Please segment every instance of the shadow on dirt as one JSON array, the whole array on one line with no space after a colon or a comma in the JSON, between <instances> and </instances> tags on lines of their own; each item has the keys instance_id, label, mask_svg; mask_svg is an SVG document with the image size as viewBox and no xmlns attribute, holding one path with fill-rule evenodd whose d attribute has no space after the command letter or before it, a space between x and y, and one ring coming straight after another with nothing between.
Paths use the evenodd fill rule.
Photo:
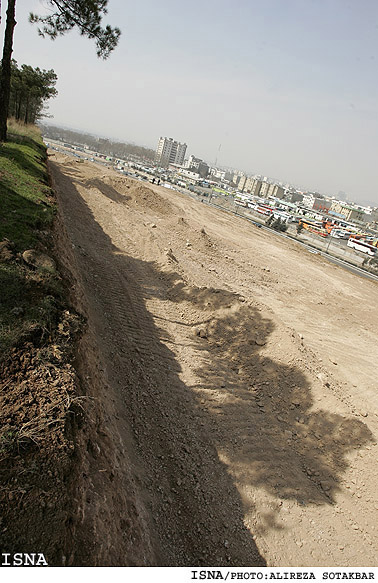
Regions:
<instances>
[{"instance_id":1,"label":"shadow on dirt","mask_svg":"<svg viewBox=\"0 0 378 583\"><path fill-rule=\"evenodd\" d=\"M199 408L196 394L179 379L180 367L173 352L162 342L161 334L145 306L146 294L144 287L155 293L159 275L153 266L130 258L117 249L95 220L90 210L77 191L71 179L65 176L54 163L50 163L55 182L59 182L58 200L63 213L70 217L65 220L70 240L74 246L78 268L81 273L91 321L94 327L105 370L104 375L109 388L100 405L106 408L109 401L114 400L118 418L107 419L105 431L112 436L120 466L112 472L134 473L140 496L149 516L149 531L146 535L154 540L155 564L171 566L200 565L265 565L252 536L244 524L241 500L226 467L219 459L207 426L211 422ZM111 531L101 532L101 518L96 521L92 507L84 508L81 515L90 517L80 524L81 517L74 518L75 544L75 565L107 564L120 565L130 564L127 557L133 556L133 565L142 564L138 558L143 554L143 541L135 536L140 526L131 523L129 513L131 494L114 492L105 474L101 474L104 481L98 485L97 492L111 506L116 498L125 500L113 508ZM109 547L101 550L111 559L94 558L97 541L88 542L87 531L96 532ZM133 458L133 467L127 466L122 457L122 447ZM122 445L115 443L114 435L122 437Z\"/></svg>"},{"instance_id":2,"label":"shadow on dirt","mask_svg":"<svg viewBox=\"0 0 378 583\"><path fill-rule=\"evenodd\" d=\"M331 413L318 406L316 411L309 381L300 366L288 366L273 360L264 354L269 346L274 329L272 321L262 317L258 309L246 303L244 298L222 289L200 289L187 287L174 273L168 285L168 298L182 306L189 303L202 310L202 320L203 338L197 338L197 350L206 351L202 366L196 371L199 381L195 388L197 395L205 399L207 412L211 415L217 427L217 449L227 461L231 472L240 484L262 488L279 499L293 499L302 505L334 503L340 480L348 467L347 457L350 452L375 441L371 432L362 421ZM289 341L298 342L293 336Z\"/></svg>"},{"instance_id":3,"label":"shadow on dirt","mask_svg":"<svg viewBox=\"0 0 378 583\"><path fill-rule=\"evenodd\" d=\"M72 183L55 164L50 164L60 187L58 196L63 213L70 217L66 222L70 238L77 250L76 257L89 307L89 315L94 327L105 366L105 374L117 405L118 419L108 420L108 430L115 423L129 450L135 451L139 485L144 504L150 516L159 565L265 565L251 534L244 524L245 512L253 516L254 507L243 505L235 480L245 489L262 488L278 499L292 499L301 504L332 504L341 478L348 466L346 455L373 440L365 423L314 409L310 386L303 372L296 366L288 367L263 355L274 331L274 324L236 294L223 290L188 286L177 273L164 271L156 264L143 262L126 255L113 245ZM187 347L188 357L197 351L202 363L197 369L195 384L180 379L181 369L174 352L166 346L177 344ZM178 314L186 306L194 306L198 319L191 330L186 326L179 340L169 333L169 323L179 321ZM170 307L156 325L149 310L154 302L161 306L167 299ZM90 564L90 550L80 549L80 530L78 526L76 564ZM124 524L125 508L114 508L114 520ZM277 528L274 513L266 513L266 528ZM120 539L128 540L128 532L119 526ZM114 547L122 543L114 540L108 543ZM123 467L122 472L131 472L130 467ZM128 441L130 428L134 438ZM201 336L195 326L203 328ZM122 561L122 544L118 560Z\"/></svg>"},{"instance_id":4,"label":"shadow on dirt","mask_svg":"<svg viewBox=\"0 0 378 583\"><path fill-rule=\"evenodd\" d=\"M120 193L114 188L110 185L99 179L85 180L85 186L91 188L97 189L105 196L114 202L124 204L131 199L131 197Z\"/></svg>"},{"instance_id":5,"label":"shadow on dirt","mask_svg":"<svg viewBox=\"0 0 378 583\"><path fill-rule=\"evenodd\" d=\"M80 162L76 161L76 163L71 163L71 165L65 168L65 175L70 176L73 182L78 182L82 185L89 188L98 190L101 194L114 202L121 204L125 204L131 197L118 191L112 186L99 178L95 178L89 179L83 181L79 178L81 177L80 168L75 165L81 166ZM126 188L130 188L127 185Z\"/></svg>"}]
</instances>

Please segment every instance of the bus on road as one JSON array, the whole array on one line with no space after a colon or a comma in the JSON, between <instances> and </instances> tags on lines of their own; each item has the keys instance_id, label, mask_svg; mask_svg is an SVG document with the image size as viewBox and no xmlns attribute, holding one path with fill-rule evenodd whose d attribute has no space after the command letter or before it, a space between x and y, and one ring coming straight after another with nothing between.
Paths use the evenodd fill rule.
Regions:
<instances>
[{"instance_id":1,"label":"bus on road","mask_svg":"<svg viewBox=\"0 0 378 583\"><path fill-rule=\"evenodd\" d=\"M370 256L376 256L377 254L377 248L369 244L364 241L350 237L347 242L347 246L355 249L356 250L366 254Z\"/></svg>"}]
</instances>

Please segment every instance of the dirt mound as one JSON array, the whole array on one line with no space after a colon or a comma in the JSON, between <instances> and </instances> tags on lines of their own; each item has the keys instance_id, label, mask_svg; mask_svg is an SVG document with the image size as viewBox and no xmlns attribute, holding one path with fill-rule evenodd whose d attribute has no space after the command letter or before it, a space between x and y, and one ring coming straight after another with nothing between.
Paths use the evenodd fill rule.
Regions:
<instances>
[{"instance_id":1,"label":"dirt mound","mask_svg":"<svg viewBox=\"0 0 378 583\"><path fill-rule=\"evenodd\" d=\"M217 249L217 244L214 238L208 235L203 227L199 227L196 222L190 221L181 216L177 219L174 207L172 212L167 215L163 218L158 219L158 224L149 224L150 228L159 226L159 230L163 229L167 236L169 245L162 250L160 242L160 234L156 234L154 242L154 249L155 259L163 264L165 263L165 259L168 258L168 263L172 264L172 261L179 265L185 265L188 261L197 263L201 261L206 262L213 256ZM182 269L178 267L179 271L183 275Z\"/></svg>"},{"instance_id":2,"label":"dirt mound","mask_svg":"<svg viewBox=\"0 0 378 583\"><path fill-rule=\"evenodd\" d=\"M99 192L102 195L114 202L122 204L127 204L127 202L130 198L128 194L129 185L124 181L110 176L104 175L101 177L95 177L87 179L84 182L86 188Z\"/></svg>"},{"instance_id":3,"label":"dirt mound","mask_svg":"<svg viewBox=\"0 0 378 583\"><path fill-rule=\"evenodd\" d=\"M90 178L85 181L86 187L95 189L114 202L133 205L140 210L145 210L159 216L169 215L172 211L172 205L162 196L156 191L136 181L120 176L112 174L107 174L94 178Z\"/></svg>"},{"instance_id":4,"label":"dirt mound","mask_svg":"<svg viewBox=\"0 0 378 583\"><path fill-rule=\"evenodd\" d=\"M200 227L198 224L188 220L183 217L180 217L177 222L179 233L186 237L186 246L191 247L196 251L206 253L216 251L217 247L214 238L209 235L204 226Z\"/></svg>"},{"instance_id":5,"label":"dirt mound","mask_svg":"<svg viewBox=\"0 0 378 583\"><path fill-rule=\"evenodd\" d=\"M158 214L159 215L169 215L173 209L171 203L162 196L155 190L153 190L143 185L131 185L130 187L129 194L138 206L138 208L144 208L149 212Z\"/></svg>"}]
</instances>

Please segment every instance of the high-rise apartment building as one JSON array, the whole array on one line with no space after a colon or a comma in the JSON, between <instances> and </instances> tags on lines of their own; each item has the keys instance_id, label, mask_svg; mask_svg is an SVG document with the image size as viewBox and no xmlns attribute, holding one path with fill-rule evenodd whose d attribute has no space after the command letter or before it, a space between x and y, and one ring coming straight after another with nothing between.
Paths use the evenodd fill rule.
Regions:
<instances>
[{"instance_id":1,"label":"high-rise apartment building","mask_svg":"<svg viewBox=\"0 0 378 583\"><path fill-rule=\"evenodd\" d=\"M268 194L268 190L270 185L271 184L264 180L261 183L261 185L259 195L262 197L266 197Z\"/></svg>"},{"instance_id":2,"label":"high-rise apartment building","mask_svg":"<svg viewBox=\"0 0 378 583\"><path fill-rule=\"evenodd\" d=\"M167 166L169 164L175 164L182 165L184 162L185 155L187 147L187 144L178 142L172 139L173 138L160 137L156 151L155 160L163 166Z\"/></svg>"},{"instance_id":3,"label":"high-rise apartment building","mask_svg":"<svg viewBox=\"0 0 378 583\"><path fill-rule=\"evenodd\" d=\"M262 181L258 179L253 179L253 180L250 187L250 193L255 196L259 196L260 194L261 189L262 185Z\"/></svg>"},{"instance_id":4,"label":"high-rise apartment building","mask_svg":"<svg viewBox=\"0 0 378 583\"><path fill-rule=\"evenodd\" d=\"M239 192L243 192L245 187L245 184L247 180L247 178L245 175L241 175L237 183L237 187Z\"/></svg>"}]
</instances>

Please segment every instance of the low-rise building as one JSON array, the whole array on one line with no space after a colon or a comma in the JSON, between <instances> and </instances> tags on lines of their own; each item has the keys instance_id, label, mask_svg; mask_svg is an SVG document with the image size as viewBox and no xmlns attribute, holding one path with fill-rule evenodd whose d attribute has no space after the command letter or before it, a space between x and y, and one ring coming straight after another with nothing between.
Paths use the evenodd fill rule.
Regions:
<instances>
[{"instance_id":1,"label":"low-rise building","mask_svg":"<svg viewBox=\"0 0 378 583\"><path fill-rule=\"evenodd\" d=\"M215 178L217 178L221 180L224 180L226 175L226 171L218 169L219 168L213 167L210 170L210 174Z\"/></svg>"},{"instance_id":2,"label":"low-rise building","mask_svg":"<svg viewBox=\"0 0 378 583\"><path fill-rule=\"evenodd\" d=\"M314 205L315 199L314 195L311 193L303 193L302 206L303 206L309 209L312 209Z\"/></svg>"},{"instance_id":3,"label":"low-rise building","mask_svg":"<svg viewBox=\"0 0 378 583\"><path fill-rule=\"evenodd\" d=\"M345 220L350 222L355 221L363 221L364 211L360 208L349 205L344 202L340 201L333 201L331 206L331 210L343 216Z\"/></svg>"},{"instance_id":4,"label":"low-rise building","mask_svg":"<svg viewBox=\"0 0 378 583\"><path fill-rule=\"evenodd\" d=\"M208 175L210 170L208 165L202 160L198 158L197 158L193 155L191 155L187 161L185 165L189 170L196 171L202 178L206 178Z\"/></svg>"},{"instance_id":5,"label":"low-rise building","mask_svg":"<svg viewBox=\"0 0 378 583\"><path fill-rule=\"evenodd\" d=\"M199 174L198 172L181 167L182 168L177 169L176 176L181 178L193 184L196 184L202 180L202 178Z\"/></svg>"},{"instance_id":6,"label":"low-rise building","mask_svg":"<svg viewBox=\"0 0 378 583\"><path fill-rule=\"evenodd\" d=\"M326 213L330 210L332 202L332 201L328 199L315 197L312 209L313 208L316 210L322 211Z\"/></svg>"}]
</instances>

